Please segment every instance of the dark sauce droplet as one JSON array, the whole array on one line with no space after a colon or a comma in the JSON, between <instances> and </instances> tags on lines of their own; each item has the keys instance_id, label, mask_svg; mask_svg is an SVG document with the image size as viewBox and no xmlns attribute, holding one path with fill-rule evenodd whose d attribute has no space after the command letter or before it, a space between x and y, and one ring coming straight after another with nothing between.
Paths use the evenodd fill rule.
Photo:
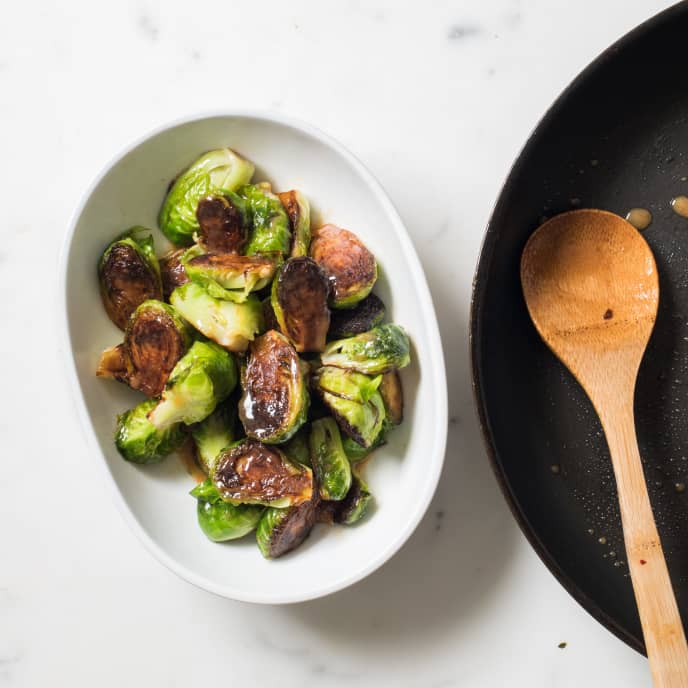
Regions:
<instances>
[{"instance_id":1,"label":"dark sauce droplet","mask_svg":"<svg viewBox=\"0 0 688 688\"><path fill-rule=\"evenodd\" d=\"M566 642L562 642L558 644L558 648L561 649L563 649L567 647L567 643Z\"/></svg>"},{"instance_id":2,"label":"dark sauce droplet","mask_svg":"<svg viewBox=\"0 0 688 688\"><path fill-rule=\"evenodd\" d=\"M613 316L613 312L611 309L607 309L604 314L603 318L606 320L610 320Z\"/></svg>"}]
</instances>

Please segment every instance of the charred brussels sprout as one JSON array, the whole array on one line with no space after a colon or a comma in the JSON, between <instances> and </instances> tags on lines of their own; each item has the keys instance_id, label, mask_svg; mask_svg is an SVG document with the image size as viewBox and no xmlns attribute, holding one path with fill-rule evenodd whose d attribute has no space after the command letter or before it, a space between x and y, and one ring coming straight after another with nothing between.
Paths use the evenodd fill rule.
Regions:
<instances>
[{"instance_id":1,"label":"charred brussels sprout","mask_svg":"<svg viewBox=\"0 0 688 688\"><path fill-rule=\"evenodd\" d=\"M193 241L193 235L199 228L196 212L201 199L212 194L222 195L226 192L233 192L250 181L254 171L254 165L228 148L224 148L205 153L175 179L162 205L158 220L160 228L170 241L179 246L190 245Z\"/></svg>"},{"instance_id":2,"label":"charred brussels sprout","mask_svg":"<svg viewBox=\"0 0 688 688\"><path fill-rule=\"evenodd\" d=\"M224 253L239 253L247 242L250 228L250 221L246 202L236 194L227 191L223 196L209 196L199 201L196 216L199 224L198 243L209 252Z\"/></svg>"},{"instance_id":3,"label":"charred brussels sprout","mask_svg":"<svg viewBox=\"0 0 688 688\"><path fill-rule=\"evenodd\" d=\"M397 371L395 370L384 374L379 389L385 408L387 421L392 425L398 425L402 423L403 419L403 390L400 377Z\"/></svg>"},{"instance_id":4,"label":"charred brussels sprout","mask_svg":"<svg viewBox=\"0 0 688 688\"><path fill-rule=\"evenodd\" d=\"M279 557L298 547L308 536L316 521L316 501L312 500L297 506L282 509L270 507L266 510L257 526L256 538L259 549L266 559L270 559Z\"/></svg>"},{"instance_id":5,"label":"charred brussels sprout","mask_svg":"<svg viewBox=\"0 0 688 688\"><path fill-rule=\"evenodd\" d=\"M264 185L257 184L242 187L239 191L239 195L245 199L249 209L253 228L247 245L244 250L245 255L265 254L283 258L289 254L291 243L291 234L288 217L278 197L274 194Z\"/></svg>"},{"instance_id":6,"label":"charred brussels sprout","mask_svg":"<svg viewBox=\"0 0 688 688\"><path fill-rule=\"evenodd\" d=\"M211 474L216 460L220 452L236 440L235 426L236 418L236 406L227 402L218 405L214 412L205 419L191 428L191 434L195 442L198 461L205 470L206 474Z\"/></svg>"},{"instance_id":7,"label":"charred brussels sprout","mask_svg":"<svg viewBox=\"0 0 688 688\"><path fill-rule=\"evenodd\" d=\"M322 399L334 417L341 430L364 448L371 448L378 437L383 426L385 415L384 404L377 388L382 380L380 376L373 379L365 375L332 367L322 367L315 374L314 383Z\"/></svg>"},{"instance_id":8,"label":"charred brussels sprout","mask_svg":"<svg viewBox=\"0 0 688 688\"><path fill-rule=\"evenodd\" d=\"M387 418L383 422L382 427L372 444L368 447L363 447L350 437L347 436L342 438L342 446L347 457L352 464L357 463L368 457L374 450L386 443L387 439L388 423Z\"/></svg>"},{"instance_id":9,"label":"charred brussels sprout","mask_svg":"<svg viewBox=\"0 0 688 688\"><path fill-rule=\"evenodd\" d=\"M313 469L319 488L320 497L325 500L341 500L346 496L351 486L352 477L351 468L347 457L344 452L338 427L335 421L331 418L323 418L312 423L309 443Z\"/></svg>"},{"instance_id":10,"label":"charred brussels sprout","mask_svg":"<svg viewBox=\"0 0 688 688\"><path fill-rule=\"evenodd\" d=\"M132 315L126 329L124 343L128 373L128 384L134 389L138 390L151 397L161 394L171 372L190 346L192 341L191 330L178 314L173 307L160 301L149 300L140 305Z\"/></svg>"},{"instance_id":11,"label":"charred brussels sprout","mask_svg":"<svg viewBox=\"0 0 688 688\"><path fill-rule=\"evenodd\" d=\"M211 295L222 299L226 298L238 302L243 302L251 291L258 290L268 285L275 272L275 265L273 261L260 256L244 256L233 254L205 254L195 255L191 252L184 260L186 272L193 281L204 286ZM227 289L232 292L227 295Z\"/></svg>"},{"instance_id":12,"label":"charred brussels sprout","mask_svg":"<svg viewBox=\"0 0 688 688\"><path fill-rule=\"evenodd\" d=\"M149 299L162 299L162 285L159 265L155 256L152 236L144 233L151 231L141 227L133 227L119 237L106 248L99 262L98 269L101 296L106 312L115 325L124 330L131 314L140 304Z\"/></svg>"},{"instance_id":13,"label":"charred brussels sprout","mask_svg":"<svg viewBox=\"0 0 688 688\"><path fill-rule=\"evenodd\" d=\"M349 308L365 298L370 292L377 279L378 272L376 259L354 233L332 225L326 225L315 231L310 248L310 255L323 269L331 283L331 305L335 308Z\"/></svg>"},{"instance_id":14,"label":"charred brussels sprout","mask_svg":"<svg viewBox=\"0 0 688 688\"><path fill-rule=\"evenodd\" d=\"M310 233L310 206L306 198L297 190L292 190L285 192L279 193L278 197L285 209L290 221L292 231L292 235L291 257L307 256L308 254L311 238Z\"/></svg>"},{"instance_id":15,"label":"charred brussels sprout","mask_svg":"<svg viewBox=\"0 0 688 688\"><path fill-rule=\"evenodd\" d=\"M140 391L152 398L161 393L172 370L191 345L192 338L190 329L171 306L160 301L150 300L144 302L134 311L127 325L123 344L106 350L102 354L97 373L101 377L110 377L126 383L133 389Z\"/></svg>"},{"instance_id":16,"label":"charred brussels sprout","mask_svg":"<svg viewBox=\"0 0 688 688\"><path fill-rule=\"evenodd\" d=\"M240 538L255 530L265 510L265 507L248 505L234 505L223 501L217 489L210 479L192 489L190 494L197 499L197 517L200 528L209 539L215 542L221 542Z\"/></svg>"},{"instance_id":17,"label":"charred brussels sprout","mask_svg":"<svg viewBox=\"0 0 688 688\"><path fill-rule=\"evenodd\" d=\"M222 451L216 462L213 473L213 482L224 500L234 504L257 504L282 508L301 504L310 501L313 496L313 476L310 468L290 461L279 448L268 446L255 440L248 439Z\"/></svg>"},{"instance_id":18,"label":"charred brussels sprout","mask_svg":"<svg viewBox=\"0 0 688 688\"><path fill-rule=\"evenodd\" d=\"M352 308L332 311L328 339L338 339L351 337L370 330L383 322L385 315L385 306L380 298L372 293Z\"/></svg>"},{"instance_id":19,"label":"charred brussels sprout","mask_svg":"<svg viewBox=\"0 0 688 688\"><path fill-rule=\"evenodd\" d=\"M178 287L189 281L184 265L182 263L182 258L187 249L182 248L180 249L174 249L165 254L159 261L162 279L163 295L165 300L169 300L171 293Z\"/></svg>"},{"instance_id":20,"label":"charred brussels sprout","mask_svg":"<svg viewBox=\"0 0 688 688\"><path fill-rule=\"evenodd\" d=\"M287 441L306 421L309 405L309 396L302 363L292 346L282 334L272 330L258 338L252 343L243 381L243 393L239 405L239 414L247 436L272 444Z\"/></svg>"},{"instance_id":21,"label":"charred brussels sprout","mask_svg":"<svg viewBox=\"0 0 688 688\"><path fill-rule=\"evenodd\" d=\"M119 453L128 461L141 464L147 464L159 462L170 453L180 447L185 441L187 436L181 423L173 424L162 430L157 429L148 419L148 414L156 405L156 400L146 400L118 417L115 441Z\"/></svg>"},{"instance_id":22,"label":"charred brussels sprout","mask_svg":"<svg viewBox=\"0 0 688 688\"><path fill-rule=\"evenodd\" d=\"M324 350L321 357L323 365L349 369L368 374L378 374L405 367L410 363L410 346L408 337L401 327L394 324L383 324L357 336L332 342Z\"/></svg>"},{"instance_id":23,"label":"charred brussels sprout","mask_svg":"<svg viewBox=\"0 0 688 688\"><path fill-rule=\"evenodd\" d=\"M249 343L263 327L262 309L260 301L256 297L251 295L242 304L212 297L204 288L192 281L176 289L170 298L171 302L182 316L205 336L231 351L240 352L245 351Z\"/></svg>"},{"instance_id":24,"label":"charred brussels sprout","mask_svg":"<svg viewBox=\"0 0 688 688\"><path fill-rule=\"evenodd\" d=\"M214 343L196 341L173 369L160 399L149 414L149 420L156 428L164 429L178 422L189 424L202 421L212 413L217 405L231 393L237 382L237 372L234 360L229 353Z\"/></svg>"},{"instance_id":25,"label":"charred brussels sprout","mask_svg":"<svg viewBox=\"0 0 688 688\"><path fill-rule=\"evenodd\" d=\"M350 490L344 499L338 503L334 517L334 522L351 525L363 518L372 502L373 498L366 483L362 479L359 475L354 474Z\"/></svg>"},{"instance_id":26,"label":"charred brussels sprout","mask_svg":"<svg viewBox=\"0 0 688 688\"><path fill-rule=\"evenodd\" d=\"M330 312L328 306L329 285L323 272L313 260L307 257L289 259L281 268L272 286L271 304L281 330L294 345L297 352L319 352L325 348L327 332L330 324Z\"/></svg>"}]
</instances>

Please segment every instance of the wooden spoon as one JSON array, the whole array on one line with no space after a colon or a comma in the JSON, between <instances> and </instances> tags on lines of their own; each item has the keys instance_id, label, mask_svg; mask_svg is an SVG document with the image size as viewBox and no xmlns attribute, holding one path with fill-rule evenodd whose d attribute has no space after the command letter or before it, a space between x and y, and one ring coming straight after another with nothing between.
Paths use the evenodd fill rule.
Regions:
<instances>
[{"instance_id":1,"label":"wooden spoon","mask_svg":"<svg viewBox=\"0 0 688 688\"><path fill-rule=\"evenodd\" d=\"M633 403L637 372L655 322L659 297L657 270L652 252L638 231L620 216L604 211L582 209L555 216L537 229L527 243L521 258L521 281L529 313L541 337L579 382L591 400L599 416L608 442L617 486L626 552L654 684L662 688L686 688L688 684L688 648L651 507L636 439Z\"/></svg>"}]
</instances>

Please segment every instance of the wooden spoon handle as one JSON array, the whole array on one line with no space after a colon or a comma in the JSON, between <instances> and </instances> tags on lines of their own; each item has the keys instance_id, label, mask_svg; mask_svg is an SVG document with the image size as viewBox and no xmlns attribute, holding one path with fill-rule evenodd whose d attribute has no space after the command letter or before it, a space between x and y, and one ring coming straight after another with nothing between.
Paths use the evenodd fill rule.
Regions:
<instances>
[{"instance_id":1,"label":"wooden spoon handle","mask_svg":"<svg viewBox=\"0 0 688 688\"><path fill-rule=\"evenodd\" d=\"M651 507L645 480L636 437L632 402L617 410L612 417L602 418L616 478L626 553L655 688L686 688L688 684L688 647Z\"/></svg>"}]
</instances>

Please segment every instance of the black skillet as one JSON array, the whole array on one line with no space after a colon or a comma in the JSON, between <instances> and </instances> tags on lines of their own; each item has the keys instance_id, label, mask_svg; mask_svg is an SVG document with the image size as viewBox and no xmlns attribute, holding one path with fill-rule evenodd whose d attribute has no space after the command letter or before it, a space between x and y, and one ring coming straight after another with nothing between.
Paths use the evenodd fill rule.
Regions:
<instances>
[{"instance_id":1,"label":"black skillet","mask_svg":"<svg viewBox=\"0 0 688 688\"><path fill-rule=\"evenodd\" d=\"M634 206L649 209L654 219L644 234L655 254L660 276L660 306L656 327L640 371L635 402L638 436L650 495L684 623L688 620L688 487L688 410L688 220L672 212L670 199L688 193L688 49L688 1L664 11L622 38L578 76L540 122L515 164L503 188L487 230L475 278L471 319L471 342L475 394L489 453L499 482L519 524L541 558L563 585L592 615L636 650L643 652L642 636L625 558L615 489L608 452L596 415L582 390L539 338L527 315L519 280L519 262L524 243L543 218L578 206L606 209L623 215Z\"/></svg>"}]
</instances>

